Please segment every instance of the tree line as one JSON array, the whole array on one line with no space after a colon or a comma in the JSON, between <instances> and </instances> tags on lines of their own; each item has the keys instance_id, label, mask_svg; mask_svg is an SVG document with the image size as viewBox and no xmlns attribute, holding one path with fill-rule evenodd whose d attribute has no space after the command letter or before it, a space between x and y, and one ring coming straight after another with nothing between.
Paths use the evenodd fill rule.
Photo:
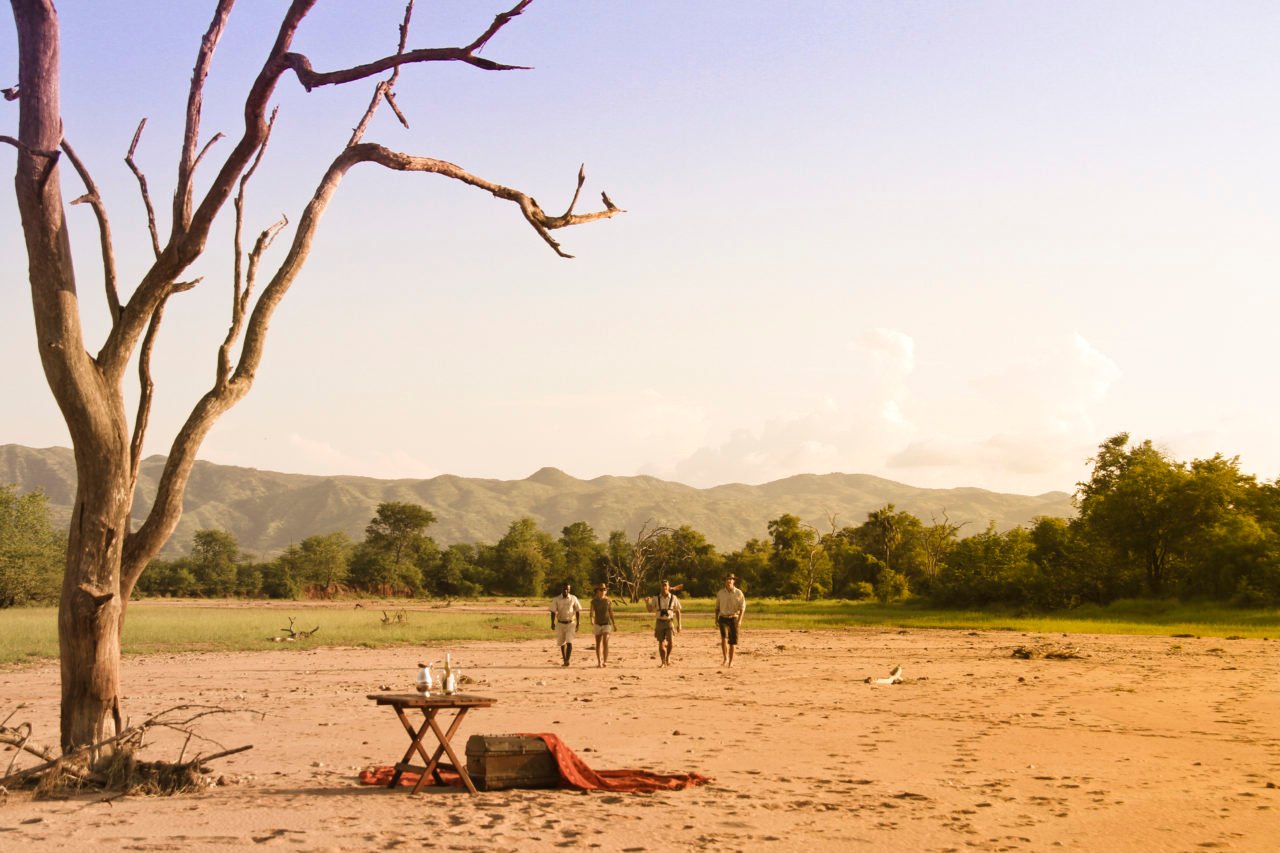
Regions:
<instances>
[{"instance_id":1,"label":"tree line","mask_svg":"<svg viewBox=\"0 0 1280 853\"><path fill-rule=\"evenodd\" d=\"M813 600L821 598L898 600L915 595L941 606L1009 605L1048 610L1143 596L1214 600L1256 606L1280 604L1280 482L1264 483L1240 471L1238 459L1220 456L1181 463L1147 441L1135 444L1121 433L1100 445L1089 480L1078 485L1076 519L1042 517L1002 533L992 525L973 533L943 514L927 522L888 503L856 524L841 526L833 513L822 530L789 513L768 522L766 534L724 554L690 526L645 525L635 536L617 529L602 537L585 521L569 524L556 537L528 517L516 519L497 543L457 543L441 548L428 533L436 517L426 506L397 502L381 503L359 542L341 532L310 536L272 560L260 561L243 554L231 533L210 529L196 532L188 556L152 562L137 584L137 594L153 596L328 597L351 593L395 597L547 596L567 580L581 591L602 580L635 601L664 577L692 596L711 596L729 571L752 596ZM17 496L11 488L0 491L0 606L56 598L64 539L52 533L42 495Z\"/></svg>"}]
</instances>

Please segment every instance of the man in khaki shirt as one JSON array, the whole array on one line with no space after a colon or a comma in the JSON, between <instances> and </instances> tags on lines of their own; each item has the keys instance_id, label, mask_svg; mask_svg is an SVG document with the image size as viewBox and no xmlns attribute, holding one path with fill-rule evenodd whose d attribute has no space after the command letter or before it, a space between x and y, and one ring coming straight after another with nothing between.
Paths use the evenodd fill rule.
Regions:
<instances>
[{"instance_id":1,"label":"man in khaki shirt","mask_svg":"<svg viewBox=\"0 0 1280 853\"><path fill-rule=\"evenodd\" d=\"M725 579L724 587L716 593L716 621L721 635L722 665L732 667L734 654L738 639L739 626L745 613L745 594L736 587L736 576L730 573Z\"/></svg>"}]
</instances>

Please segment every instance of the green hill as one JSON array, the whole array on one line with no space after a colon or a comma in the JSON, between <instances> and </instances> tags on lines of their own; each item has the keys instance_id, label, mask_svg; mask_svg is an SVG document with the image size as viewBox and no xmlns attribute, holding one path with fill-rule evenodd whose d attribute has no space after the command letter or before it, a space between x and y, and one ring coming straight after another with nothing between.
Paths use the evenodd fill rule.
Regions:
<instances>
[{"instance_id":1,"label":"green hill","mask_svg":"<svg viewBox=\"0 0 1280 853\"><path fill-rule=\"evenodd\" d=\"M1001 531L1044 516L1074 516L1069 493L1055 492L1031 496L998 493L975 488L925 489L861 474L799 475L760 485L728 484L703 490L646 476L605 476L582 481L553 468L543 468L526 479L510 481L444 475L428 479L385 480L361 477L290 474L197 462L189 481L183 518L165 553L185 553L196 529L215 528L230 531L246 551L266 558L313 534L343 531L358 540L381 501L406 501L426 505L439 519L429 532L441 544L497 541L514 519L528 515L554 536L573 521L587 521L602 539L613 529L626 529L631 536L646 522L676 526L688 523L722 551L735 549L751 538L766 538L768 521L788 512L823 531L829 527L828 517L835 513L839 526L860 524L868 513L890 502L928 523L945 512L952 522L965 523L961 535L979 532L992 520ZM17 484L21 491L44 490L60 524L69 519L75 488L73 451L65 448L36 449L0 444L0 482ZM164 458L156 456L143 461L134 513L140 519L150 507Z\"/></svg>"}]
</instances>

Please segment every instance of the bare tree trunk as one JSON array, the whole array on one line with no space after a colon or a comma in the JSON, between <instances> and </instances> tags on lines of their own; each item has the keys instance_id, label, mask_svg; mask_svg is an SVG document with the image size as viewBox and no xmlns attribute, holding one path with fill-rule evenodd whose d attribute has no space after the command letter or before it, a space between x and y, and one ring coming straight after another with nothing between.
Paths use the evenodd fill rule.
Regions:
<instances>
[{"instance_id":1,"label":"bare tree trunk","mask_svg":"<svg viewBox=\"0 0 1280 853\"><path fill-rule=\"evenodd\" d=\"M120 643L125 606L120 590L122 548L130 510L129 470L110 458L82 460L77 453L78 491L69 536L66 569L61 594L58 621L61 668L61 746L65 752L83 744L98 743L121 731L119 700Z\"/></svg>"},{"instance_id":2,"label":"bare tree trunk","mask_svg":"<svg viewBox=\"0 0 1280 853\"><path fill-rule=\"evenodd\" d=\"M46 379L68 425L76 452L78 488L71 527L58 619L62 677L62 748L103 740L109 724L118 725L118 678L121 608L119 593L122 550L131 502L127 435L122 404L83 347L74 272L58 177L58 153L62 134L59 98L59 44L57 18L50 2L12 2L19 39L19 89L22 102L15 188L26 241L37 342Z\"/></svg>"}]
</instances>

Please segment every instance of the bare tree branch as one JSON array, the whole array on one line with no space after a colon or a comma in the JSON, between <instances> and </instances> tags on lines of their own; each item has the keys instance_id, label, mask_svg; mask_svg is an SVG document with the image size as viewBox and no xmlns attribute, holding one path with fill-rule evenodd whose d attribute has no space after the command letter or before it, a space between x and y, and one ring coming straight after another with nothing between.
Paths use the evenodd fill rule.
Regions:
<instances>
[{"instance_id":1,"label":"bare tree branch","mask_svg":"<svg viewBox=\"0 0 1280 853\"><path fill-rule=\"evenodd\" d=\"M578 174L576 187L572 198L564 215L564 216L571 216L578 199L582 188L585 182L585 164L580 164L580 169Z\"/></svg>"},{"instance_id":2,"label":"bare tree branch","mask_svg":"<svg viewBox=\"0 0 1280 853\"><path fill-rule=\"evenodd\" d=\"M498 63L475 55L508 23L523 12L533 0L521 0L512 9L497 15L488 29L466 47L420 49L406 52L403 39L397 54L355 67L328 72L317 72L312 69L310 61L304 54L288 53L281 57L286 66L294 71L300 83L309 91L319 86L340 84L366 78L385 70L405 64L436 61L458 61L486 70L528 70L527 66L520 66Z\"/></svg>"},{"instance_id":3,"label":"bare tree branch","mask_svg":"<svg viewBox=\"0 0 1280 853\"><path fill-rule=\"evenodd\" d=\"M385 90L385 98L387 103L401 124L405 129L409 129L409 123L406 117L399 107L395 99L394 92L389 89Z\"/></svg>"},{"instance_id":4,"label":"bare tree branch","mask_svg":"<svg viewBox=\"0 0 1280 853\"><path fill-rule=\"evenodd\" d=\"M408 127L407 121L394 101L393 90L402 66L396 65L387 80L379 82L376 86L369 105L347 143L347 148L361 141L381 102L384 98L398 118L403 126ZM403 55L406 47L414 4L413 0L409 0L406 6L404 16L399 27L399 40L396 55Z\"/></svg>"},{"instance_id":5,"label":"bare tree branch","mask_svg":"<svg viewBox=\"0 0 1280 853\"><path fill-rule=\"evenodd\" d=\"M219 0L209 27L202 39L193 71L189 90L182 155L179 161L177 181L175 192L172 230L175 237L189 226L191 214L193 177L195 169L210 145L222 135L216 134L200 153L196 153L202 109L203 91L216 48L223 34L235 0Z\"/></svg>"},{"instance_id":6,"label":"bare tree branch","mask_svg":"<svg viewBox=\"0 0 1280 853\"><path fill-rule=\"evenodd\" d=\"M159 240L154 207L151 200L146 179L133 158L147 120L145 116L140 122L134 135L125 160L130 169L138 180L141 194L147 214L149 230L155 255L158 259L161 254L161 248Z\"/></svg>"},{"instance_id":7,"label":"bare tree branch","mask_svg":"<svg viewBox=\"0 0 1280 853\"><path fill-rule=\"evenodd\" d=\"M154 343L168 298L175 294L191 290L198 285L201 279L192 281L175 283L153 313L140 349L138 361L139 386L140 390L132 437L130 445L130 488L136 487L145 436L148 427L154 389L150 366Z\"/></svg>"},{"instance_id":8,"label":"bare tree branch","mask_svg":"<svg viewBox=\"0 0 1280 853\"><path fill-rule=\"evenodd\" d=\"M19 150L37 156L47 158L56 162L59 157L59 152L51 150L46 150L27 146L18 139L7 135L0 135L0 141L13 146Z\"/></svg>"},{"instance_id":9,"label":"bare tree branch","mask_svg":"<svg viewBox=\"0 0 1280 853\"><path fill-rule=\"evenodd\" d=\"M40 764L13 773L11 761L8 772L0 779L0 784L12 784L54 769L78 779L100 785L108 783L106 777L80 766L80 762L88 756L123 746L136 750L142 748L146 732L153 728L169 729L188 735L174 768L192 768L202 772L207 772L203 765L214 760L249 750L252 744L229 749L221 748L221 744L194 731L190 726L198 720L209 715L238 713L231 709L215 706L181 705L164 710L138 724L125 727L117 734L92 744L87 744L57 756L50 750L28 745L30 725L25 723L17 728L10 728L0 725L0 743L8 743L43 760ZM220 751L207 755L198 755L184 764L181 760L187 745L193 738L220 747Z\"/></svg>"},{"instance_id":10,"label":"bare tree branch","mask_svg":"<svg viewBox=\"0 0 1280 853\"><path fill-rule=\"evenodd\" d=\"M623 561L615 561L612 556L606 570L609 582L626 591L629 600L633 603L640 601L641 591L649 579L657 549L663 540L675 534L675 529L665 526L650 526L654 521L651 519L643 524L637 534L634 543L629 543L628 550Z\"/></svg>"},{"instance_id":11,"label":"bare tree branch","mask_svg":"<svg viewBox=\"0 0 1280 853\"><path fill-rule=\"evenodd\" d=\"M193 166L193 170L197 167L211 148L219 141L224 138L224 133L218 132L207 142L195 159Z\"/></svg>"},{"instance_id":12,"label":"bare tree branch","mask_svg":"<svg viewBox=\"0 0 1280 853\"><path fill-rule=\"evenodd\" d=\"M119 318L121 309L118 292L117 273L108 214L99 190L87 169L65 137L62 142L62 148L86 187L86 194L72 201L71 204L88 203L92 208L98 221L104 280L104 285L112 322L116 322Z\"/></svg>"},{"instance_id":13,"label":"bare tree branch","mask_svg":"<svg viewBox=\"0 0 1280 853\"><path fill-rule=\"evenodd\" d=\"M574 257L562 250L559 243L550 235L549 231L609 218L626 211L610 204L603 210L585 214L568 213L558 216L551 216L545 213L533 197L523 192L479 177L450 162L431 158L414 156L396 152L379 145L364 143L349 147L338 159L349 158L351 166L356 162L372 162L394 170L410 172L424 172L438 174L484 190L498 198L516 203L527 221L558 255L565 258Z\"/></svg>"},{"instance_id":14,"label":"bare tree branch","mask_svg":"<svg viewBox=\"0 0 1280 853\"><path fill-rule=\"evenodd\" d=\"M139 475L142 450L149 419L154 389L154 383L151 376L150 364L155 340L163 315L167 298L157 306L152 316L140 348L138 362L139 388L139 396L130 448L130 483L135 486Z\"/></svg>"},{"instance_id":15,"label":"bare tree branch","mask_svg":"<svg viewBox=\"0 0 1280 853\"><path fill-rule=\"evenodd\" d=\"M498 14L488 29L479 37L466 47L469 52L476 52L482 50L493 36L510 21L521 14L530 4L533 0L521 0L514 7L506 12Z\"/></svg>"},{"instance_id":16,"label":"bare tree branch","mask_svg":"<svg viewBox=\"0 0 1280 853\"><path fill-rule=\"evenodd\" d=\"M283 217L260 233L248 257L248 266L243 288L237 293L233 307L232 321L218 354L217 377L217 386L224 387L231 373L230 352L239 336L243 321L257 278L257 272L262 256L288 222L287 217Z\"/></svg>"},{"instance_id":17,"label":"bare tree branch","mask_svg":"<svg viewBox=\"0 0 1280 853\"><path fill-rule=\"evenodd\" d=\"M244 255L242 245L244 218L244 204L248 182L252 179L263 159L278 113L277 109L272 111L264 138L252 163L240 180L238 192L234 201L235 221L233 244L234 260L232 314L230 326L218 353L216 371L216 387L224 387L230 373L230 350L239 336L243 320L256 278L256 271L262 255L287 222L286 216L260 234L249 257L249 267L247 277L243 269Z\"/></svg>"},{"instance_id":18,"label":"bare tree branch","mask_svg":"<svg viewBox=\"0 0 1280 853\"><path fill-rule=\"evenodd\" d=\"M505 65L474 56L508 21L521 13L532 0L524 0L496 17L488 29L466 47L408 51L354 68L320 74L312 70L306 57L289 51L297 30L317 0L293 0L282 19L276 39L245 100L245 131L223 164L180 234L176 228L174 238L139 284L99 354L98 361L108 378L120 374L165 288L202 253L214 220L231 194L237 180L254 155L266 133L266 109L281 75L292 69L306 88L356 81L399 65L433 61L459 61L487 70L509 70L521 67ZM559 248L546 231L557 226L538 224L538 215L526 216L552 248Z\"/></svg>"}]
</instances>

